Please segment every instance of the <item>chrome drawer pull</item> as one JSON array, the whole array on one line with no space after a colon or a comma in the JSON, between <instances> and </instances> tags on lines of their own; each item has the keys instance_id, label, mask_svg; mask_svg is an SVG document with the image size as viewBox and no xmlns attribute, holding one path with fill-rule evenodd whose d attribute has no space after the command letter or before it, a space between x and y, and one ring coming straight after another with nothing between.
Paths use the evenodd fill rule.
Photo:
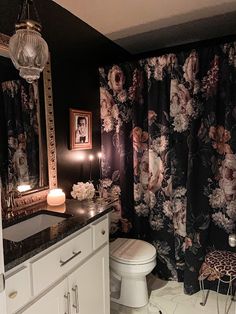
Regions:
<instances>
[{"instance_id":1,"label":"chrome drawer pull","mask_svg":"<svg viewBox=\"0 0 236 314\"><path fill-rule=\"evenodd\" d=\"M73 289L72 287L72 290L75 294L75 304L71 305L76 309L76 313L79 313L79 308L78 293L78 287L76 284Z\"/></svg>"},{"instance_id":2,"label":"chrome drawer pull","mask_svg":"<svg viewBox=\"0 0 236 314\"><path fill-rule=\"evenodd\" d=\"M72 254L73 252L73 256L72 256L68 259L64 261L62 260L60 260L60 261L61 266L60 264L61 268L63 266L69 262L73 259L80 254L81 254L82 251L74 252L73 250Z\"/></svg>"},{"instance_id":3,"label":"chrome drawer pull","mask_svg":"<svg viewBox=\"0 0 236 314\"><path fill-rule=\"evenodd\" d=\"M64 297L67 301L67 312L64 314L70 314L71 313L70 308L70 294L68 291L68 293L64 295Z\"/></svg>"}]
</instances>

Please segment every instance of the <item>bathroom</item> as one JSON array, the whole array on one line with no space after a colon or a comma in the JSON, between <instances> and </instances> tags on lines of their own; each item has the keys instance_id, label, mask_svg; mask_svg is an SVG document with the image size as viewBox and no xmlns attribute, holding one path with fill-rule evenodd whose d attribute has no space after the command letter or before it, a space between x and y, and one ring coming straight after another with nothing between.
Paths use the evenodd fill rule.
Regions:
<instances>
[{"instance_id":1,"label":"bathroom","mask_svg":"<svg viewBox=\"0 0 236 314\"><path fill-rule=\"evenodd\" d=\"M152 130L153 125L145 126L142 117L147 112L138 112L132 128L127 124L127 133L119 138L111 137L115 134L104 129L104 116L100 116L100 98L99 87L103 87L103 96L108 89L108 76L117 75L122 83L121 67L126 75L126 83L131 85L135 67L128 66L138 60L146 60L156 56L173 53L189 52L200 47L217 47L223 43L231 43L235 40L236 18L236 7L234 1L214 1L209 1L197 9L193 7L174 15L172 24L168 24L168 13L165 20L153 24L156 30L161 29L154 34L146 28L146 33L132 37L142 42L139 47L129 37L112 41L98 31L94 25L87 24L65 9L71 9L62 1L35 1L43 29L42 34L49 46L51 62L52 90L55 130L55 137L57 177L58 187L62 188L67 198L71 198L72 185L79 181L84 182L93 180L96 190L101 174L105 179L104 167L114 172L119 162L121 168L131 162L127 152L132 149L127 142L132 133L133 139L137 138L137 145L133 148L144 148L148 143L145 133L141 134L137 126ZM182 226L180 221L186 219L186 216L176 221L178 233L174 235L157 231L158 235L156 240L163 241L167 239L167 247L173 256L167 262L160 258L158 262L159 269L155 269L148 277L149 288L153 291L149 294L150 300L148 304L143 307L128 307L111 302L111 313L184 313L185 308L192 307L192 313L217 313L217 295L215 291L218 287L212 287L205 307L200 305L202 295L197 290L198 282L196 273L191 271L192 261L202 263L204 255L200 252L193 252L187 257L190 271L187 295L184 294L182 269L183 263L182 249L175 251L177 246L190 246L192 240L187 238L182 242ZM127 236L153 243L154 231L150 232L149 225L150 215L145 215L145 208L142 215L134 214L134 206L130 195L134 194L131 180L133 169L129 168L119 179L122 191L121 199L123 206L123 216L117 217L120 213L119 207L111 213L111 237ZM92 112L92 148L83 150L71 149L70 144L70 116L69 112L71 108L89 112ZM19 9L19 1L15 0L11 1L2 0L0 6L0 33L11 36L14 31L14 27ZM214 243L218 243L221 248L235 252L235 249L228 246L228 233L216 228L212 233L207 227L201 233L203 242L205 238L216 236ZM163 166L160 161L156 166L159 171L157 184L166 182L162 189L168 188L169 173L163 170ZM225 149L231 149L235 154L235 134L232 130L231 139L227 133L223 140ZM110 143L114 140L123 140L120 147L127 147L125 153L116 149ZM166 267L168 262L172 263L177 258L179 267L177 273L170 274L172 267ZM226 296L219 294L220 309L222 313L225 305ZM186 149L180 136L175 145L180 147L178 153ZM136 214L141 208L143 203L136 193ZM142 179L136 176L135 180L136 188L141 181L146 179L144 170ZM103 164L106 160L106 166L100 164L102 160L98 156L98 152L102 152ZM184 1L176 1L176 7L184 5ZM229 313L234 313L234 306L232 302ZM145 171L145 155L141 165ZM214 144L217 135L212 134ZM194 254L200 253L199 261ZM89 161L89 155L93 155L94 159ZM154 111L152 105L147 110ZM139 161L140 155L134 156ZM158 194L163 204L162 195ZM149 118L155 119L155 114ZM95 230L95 224L90 229ZM8 215L15 215L14 211ZM204 215L198 219L205 219ZM188 162L185 158L182 163ZM103 166L103 175L100 167ZM152 220L153 224L159 222ZM195 188L190 191L195 193ZM233 125L229 126L233 131ZM169 225L165 224L166 230ZM100 67L100 78L98 71Z\"/></svg>"}]
</instances>

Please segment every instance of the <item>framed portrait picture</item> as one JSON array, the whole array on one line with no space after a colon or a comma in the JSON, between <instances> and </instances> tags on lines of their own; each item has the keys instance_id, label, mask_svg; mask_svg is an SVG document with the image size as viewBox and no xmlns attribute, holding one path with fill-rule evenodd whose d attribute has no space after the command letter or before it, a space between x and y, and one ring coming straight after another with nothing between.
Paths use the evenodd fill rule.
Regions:
<instances>
[{"instance_id":1,"label":"framed portrait picture","mask_svg":"<svg viewBox=\"0 0 236 314\"><path fill-rule=\"evenodd\" d=\"M88 149L92 149L92 112L85 111L74 109L70 109L70 149L83 150Z\"/></svg>"}]
</instances>

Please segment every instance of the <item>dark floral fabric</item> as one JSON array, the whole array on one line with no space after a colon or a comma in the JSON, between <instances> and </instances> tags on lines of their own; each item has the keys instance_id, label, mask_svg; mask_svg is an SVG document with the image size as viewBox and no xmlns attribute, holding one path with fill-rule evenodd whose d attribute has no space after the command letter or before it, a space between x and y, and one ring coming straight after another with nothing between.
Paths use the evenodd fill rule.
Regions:
<instances>
[{"instance_id":1,"label":"dark floral fabric","mask_svg":"<svg viewBox=\"0 0 236 314\"><path fill-rule=\"evenodd\" d=\"M121 199L120 206L113 214L112 229L114 236L118 235L144 239L155 245L157 252L157 264L155 271L162 279L183 280L186 293L191 294L199 290L198 274L207 251L212 248L230 250L228 243L228 234L234 232L236 217L236 43L226 43L222 45L200 48L175 54L171 53L138 61L100 68L100 88L103 158L102 162L103 182L109 181L109 188L115 187Z\"/></svg>"},{"instance_id":2,"label":"dark floral fabric","mask_svg":"<svg viewBox=\"0 0 236 314\"><path fill-rule=\"evenodd\" d=\"M0 154L1 168L1 178L2 184L3 202L5 199L5 195L12 190L16 190L19 185L29 185L33 188L38 185L40 178L39 157L39 128L38 91L37 84L28 84L23 81L17 80L8 81L2 82L0 87L1 119L1 127L2 139L6 140L1 142L1 150ZM2 205L6 205L4 201Z\"/></svg>"}]
</instances>

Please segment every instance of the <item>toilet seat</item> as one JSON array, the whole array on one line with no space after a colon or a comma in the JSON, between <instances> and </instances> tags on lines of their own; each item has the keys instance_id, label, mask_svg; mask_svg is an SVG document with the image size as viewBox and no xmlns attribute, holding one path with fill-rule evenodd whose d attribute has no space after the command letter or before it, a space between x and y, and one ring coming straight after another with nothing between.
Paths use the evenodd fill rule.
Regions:
<instances>
[{"instance_id":1,"label":"toilet seat","mask_svg":"<svg viewBox=\"0 0 236 314\"><path fill-rule=\"evenodd\" d=\"M135 239L119 238L116 239L116 240L110 243L110 259L123 264L138 265L140 265L148 263L153 260L156 256L156 250L154 246L144 241Z\"/></svg>"}]
</instances>

